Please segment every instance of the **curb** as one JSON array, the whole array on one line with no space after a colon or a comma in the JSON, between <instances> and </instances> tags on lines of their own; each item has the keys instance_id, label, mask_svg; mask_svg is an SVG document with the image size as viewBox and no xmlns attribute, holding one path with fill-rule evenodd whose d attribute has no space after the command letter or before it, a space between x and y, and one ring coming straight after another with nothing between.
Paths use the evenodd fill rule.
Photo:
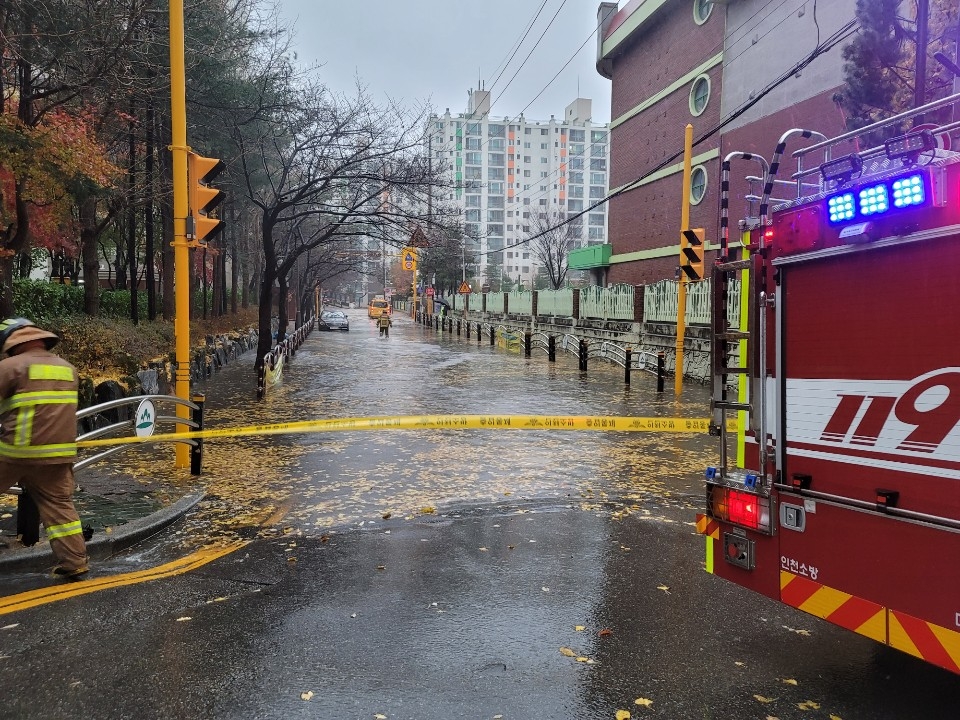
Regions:
<instances>
[{"instance_id":1,"label":"curb","mask_svg":"<svg viewBox=\"0 0 960 720\"><path fill-rule=\"evenodd\" d=\"M86 544L88 554L92 560L101 560L153 536L166 528L181 518L205 497L205 490L185 496L175 503L149 515L115 527L110 534L101 533ZM0 572L9 571L45 571L56 562L48 544L42 546L9 550L0 550Z\"/></svg>"}]
</instances>

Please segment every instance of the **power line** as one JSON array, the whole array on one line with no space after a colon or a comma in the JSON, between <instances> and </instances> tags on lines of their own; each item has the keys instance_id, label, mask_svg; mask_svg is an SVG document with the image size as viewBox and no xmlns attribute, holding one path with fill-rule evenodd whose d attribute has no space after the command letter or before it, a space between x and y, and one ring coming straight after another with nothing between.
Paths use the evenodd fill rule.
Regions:
<instances>
[{"instance_id":1,"label":"power line","mask_svg":"<svg viewBox=\"0 0 960 720\"><path fill-rule=\"evenodd\" d=\"M764 97L808 65L817 57L825 53L856 32L858 25L857 20L851 20L821 44L806 58L800 61L779 76L756 95L694 141L694 147L704 142L755 105ZM635 180L582 211L567 217L564 221L522 240L498 250L488 251L480 255L488 255L525 245L567 224L615 198L638 187L640 183L651 175L668 166L683 155L683 151L679 150L666 158Z\"/></svg>"},{"instance_id":2,"label":"power line","mask_svg":"<svg viewBox=\"0 0 960 720\"><path fill-rule=\"evenodd\" d=\"M489 90L492 91L522 45L548 1L544 0L543 1L533 18L527 25L525 30L513 49L506 61L493 72L499 72L493 80Z\"/></svg>"}]
</instances>

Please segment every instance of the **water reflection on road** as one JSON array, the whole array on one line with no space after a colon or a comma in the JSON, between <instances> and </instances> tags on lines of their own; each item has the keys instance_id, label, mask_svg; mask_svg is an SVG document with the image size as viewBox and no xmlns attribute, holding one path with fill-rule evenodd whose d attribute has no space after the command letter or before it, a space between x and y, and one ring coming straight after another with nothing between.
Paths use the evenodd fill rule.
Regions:
<instances>
[{"instance_id":1,"label":"water reflection on road","mask_svg":"<svg viewBox=\"0 0 960 720\"><path fill-rule=\"evenodd\" d=\"M599 433L547 431L375 431L217 440L206 444L205 479L209 497L180 533L184 536L246 533L283 515L283 524L303 532L322 532L337 526L376 522L384 515L410 515L449 505L562 499L621 512L649 513L649 503L690 505L698 501L702 468L712 460L714 449L711 437L652 433ZM687 386L679 402L671 390L658 396L653 375L637 372L630 387L625 386L621 367L593 360L587 373L579 373L574 356L562 354L551 364L542 352L527 360L520 352L426 328L398 315L390 338L381 338L362 310L350 311L350 332L313 333L289 365L282 382L263 402L255 402L253 376L249 363L228 368L214 378L207 389L207 427L217 427L321 418L455 413L672 416L705 417L709 393L699 385ZM165 461L154 472L170 473Z\"/></svg>"}]
</instances>

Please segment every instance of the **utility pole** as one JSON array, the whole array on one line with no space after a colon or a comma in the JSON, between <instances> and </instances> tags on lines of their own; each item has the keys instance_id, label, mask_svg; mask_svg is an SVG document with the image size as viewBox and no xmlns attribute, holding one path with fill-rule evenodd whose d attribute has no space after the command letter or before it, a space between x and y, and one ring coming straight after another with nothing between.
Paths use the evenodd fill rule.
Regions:
<instances>
[{"instance_id":1,"label":"utility pole","mask_svg":"<svg viewBox=\"0 0 960 720\"><path fill-rule=\"evenodd\" d=\"M176 373L176 395L185 401L190 398L190 299L189 249L186 234L188 208L187 165L189 147L187 145L184 30L184 17L183 0L170 0L169 10L171 86L171 110L173 189L173 205L175 312L174 322ZM183 443L176 443L176 468L190 467L191 448ZM178 418L189 419L191 410L178 402L176 410ZM177 424L176 432L187 432L190 428L185 424Z\"/></svg>"}]
</instances>

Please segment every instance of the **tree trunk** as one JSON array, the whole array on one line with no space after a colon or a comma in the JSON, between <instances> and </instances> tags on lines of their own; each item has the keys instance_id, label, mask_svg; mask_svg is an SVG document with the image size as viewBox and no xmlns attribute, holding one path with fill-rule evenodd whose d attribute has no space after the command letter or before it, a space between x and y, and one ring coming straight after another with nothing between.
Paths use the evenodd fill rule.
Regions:
<instances>
[{"instance_id":1,"label":"tree trunk","mask_svg":"<svg viewBox=\"0 0 960 720\"><path fill-rule=\"evenodd\" d=\"M288 282L286 274L283 274L278 277L279 290L278 288L278 324L277 343L282 342L286 335L286 329L288 322L288 315L287 311L288 301Z\"/></svg>"},{"instance_id":2,"label":"tree trunk","mask_svg":"<svg viewBox=\"0 0 960 720\"><path fill-rule=\"evenodd\" d=\"M15 313L13 305L13 258L0 255L0 317L6 318L13 317Z\"/></svg>"},{"instance_id":3,"label":"tree trunk","mask_svg":"<svg viewBox=\"0 0 960 720\"><path fill-rule=\"evenodd\" d=\"M100 307L99 276L99 258L96 227L97 223L96 212L96 199L91 197L82 201L79 208L79 213L81 229L80 235L83 266L84 288L84 313L89 316L94 317L98 316Z\"/></svg>"}]
</instances>

